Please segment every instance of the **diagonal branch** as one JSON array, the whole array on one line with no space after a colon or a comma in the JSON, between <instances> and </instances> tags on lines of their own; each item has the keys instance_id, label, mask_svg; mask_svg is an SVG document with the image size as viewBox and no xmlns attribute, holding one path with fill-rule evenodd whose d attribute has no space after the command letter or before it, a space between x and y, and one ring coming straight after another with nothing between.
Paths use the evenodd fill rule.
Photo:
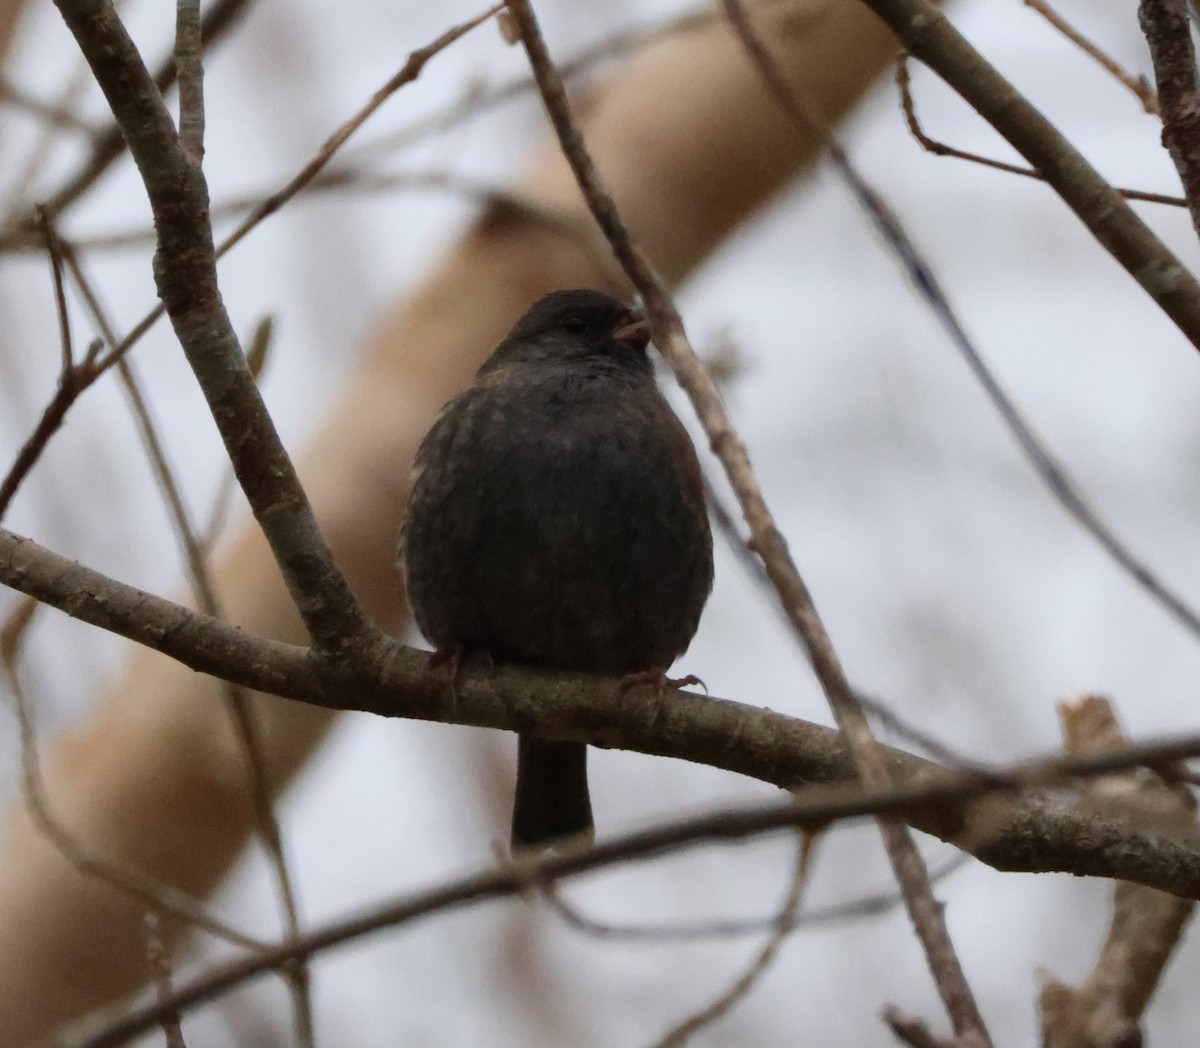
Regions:
<instances>
[{"instance_id":1,"label":"diagonal branch","mask_svg":"<svg viewBox=\"0 0 1200 1048\"><path fill-rule=\"evenodd\" d=\"M217 967L179 989L169 999L134 1010L98 1034L60 1043L58 1048L115 1048L154 1026L172 1009L185 1009L213 999L239 985L301 957L308 957L387 928L394 928L454 908L547 887L563 878L625 862L666 854L697 843L738 841L775 829L794 827L811 833L823 829L831 820L845 816L846 808L835 801L800 797L790 804L716 812L631 833L582 850L542 853L537 859L520 863L506 863L378 906L327 925L298 941L271 951ZM866 814L872 805L868 802L856 814Z\"/></svg>"},{"instance_id":2,"label":"diagonal branch","mask_svg":"<svg viewBox=\"0 0 1200 1048\"><path fill-rule=\"evenodd\" d=\"M957 1036L966 1044L987 1045L991 1041L945 923L943 907L934 896L926 864L904 826L900 823L880 821L881 832L914 929L924 949L933 976ZM750 22L739 0L723 0L721 7L750 60L799 134L816 136L823 140L842 178L876 225L884 231L887 241L910 273L928 274L928 281L915 280L921 290L937 288L930 270L888 206L865 181L808 97L793 87ZM855 709L838 720L848 734L856 754L864 784L873 785L868 771L876 746L857 696L853 696ZM938 315L956 331L961 330L944 297L929 293ZM854 724L860 740L856 744L847 724ZM821 626L814 606L811 617Z\"/></svg>"},{"instance_id":3,"label":"diagonal branch","mask_svg":"<svg viewBox=\"0 0 1200 1048\"><path fill-rule=\"evenodd\" d=\"M933 155L959 159L1004 172L1039 181L1045 181L1044 175L1034 168L1012 164L951 146L926 134L918 119L912 95L907 53L901 52L897 60L896 81L901 97L901 107L909 130L922 148ZM1125 199L1142 201L1176 207L1187 207L1187 201L1184 197L1118 187L1114 187L1115 191ZM1043 0L1026 0L1026 4L1040 4Z\"/></svg>"},{"instance_id":4,"label":"diagonal branch","mask_svg":"<svg viewBox=\"0 0 1200 1048\"><path fill-rule=\"evenodd\" d=\"M125 147L125 140L121 127L114 123L98 136L88 156L74 175L53 195L47 206L54 214L61 214L87 192L122 154ZM200 27L203 44L206 50L219 40L237 24L248 5L249 0L216 0L205 8ZM174 50L159 65L154 76L154 84L164 93L176 82L176 69Z\"/></svg>"},{"instance_id":5,"label":"diagonal branch","mask_svg":"<svg viewBox=\"0 0 1200 1048\"><path fill-rule=\"evenodd\" d=\"M551 58L528 0L510 0L509 8L517 24L552 125L584 199L630 281L642 297L654 340L691 400L712 447L725 470L751 532L751 542L775 588L791 626L803 645L853 757L857 776L868 791L882 791L890 785L889 773L867 718L851 686L813 600L768 507L752 469L746 449L729 418L710 375L693 351L666 287L631 238L611 196L601 180L571 114L563 80ZM881 819L879 826L890 862L905 893L906 904L957 1033L974 1044L991 1044L981 1017L946 930L941 905L934 899L923 861L904 825L896 819Z\"/></svg>"},{"instance_id":6,"label":"diagonal branch","mask_svg":"<svg viewBox=\"0 0 1200 1048\"><path fill-rule=\"evenodd\" d=\"M252 697L245 689L226 681L220 682L233 729L245 759L248 789L259 832L266 850L282 906L285 929L289 939L299 936L299 915L292 878L286 862L281 833L273 805L260 728ZM220 619L225 616L215 588L204 550L191 521L155 421L130 361L121 357L116 367L156 480L181 545L197 606L206 614ZM119 342L107 311L103 307L72 244L67 251L67 263L92 317L109 345ZM307 972L302 967L287 973L295 1002L298 1036L302 1048L311 1048L313 1041L311 1006ZM181 91L185 78L181 71ZM199 138L194 145L202 149Z\"/></svg>"},{"instance_id":7,"label":"diagonal branch","mask_svg":"<svg viewBox=\"0 0 1200 1048\"><path fill-rule=\"evenodd\" d=\"M151 201L158 237L154 271L159 294L215 420L237 476L273 552L311 637L319 644L336 648L360 643L373 629L353 596L318 529L310 505L249 372L218 289L206 183L200 168L185 155L161 96L109 0L58 0L57 6L88 61L127 140Z\"/></svg>"},{"instance_id":8,"label":"diagonal branch","mask_svg":"<svg viewBox=\"0 0 1200 1048\"><path fill-rule=\"evenodd\" d=\"M863 0L899 37L907 51L930 67L987 120L1049 183L1101 244L1123 266L1196 348L1200 349L1200 283L1073 146L957 30L930 0Z\"/></svg>"},{"instance_id":9,"label":"diagonal branch","mask_svg":"<svg viewBox=\"0 0 1200 1048\"><path fill-rule=\"evenodd\" d=\"M275 213L315 178L356 130L397 90L416 79L431 57L492 16L494 7L452 28L429 44L412 52L402 67L359 111L336 130L301 171L282 188L260 201L256 200L252 211L218 247L216 253L218 259L238 243L265 218ZM85 361L60 377L59 388L7 474L0 481L0 517L53 436L62 425L71 406L86 389L127 354L163 315L164 305L160 302L136 324L120 342L109 345L106 353L92 352ZM44 209L52 216L62 205L56 196ZM221 0L209 12L214 15L218 8L234 5ZM208 16L204 17L202 31L207 39ZM0 233L0 242L7 238L7 234Z\"/></svg>"},{"instance_id":10,"label":"diagonal branch","mask_svg":"<svg viewBox=\"0 0 1200 1048\"><path fill-rule=\"evenodd\" d=\"M1081 51L1099 65L1114 79L1136 96L1145 112L1150 115L1159 115L1159 100L1144 75L1133 75L1125 69L1110 55L1076 29L1044 0L1024 0L1025 5L1040 14L1048 23Z\"/></svg>"}]
</instances>

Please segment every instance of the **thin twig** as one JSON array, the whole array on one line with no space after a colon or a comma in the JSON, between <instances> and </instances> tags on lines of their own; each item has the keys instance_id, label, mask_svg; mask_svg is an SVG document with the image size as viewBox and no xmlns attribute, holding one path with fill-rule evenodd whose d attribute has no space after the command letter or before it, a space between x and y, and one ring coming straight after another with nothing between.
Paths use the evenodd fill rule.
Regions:
<instances>
[{"instance_id":1,"label":"thin twig","mask_svg":"<svg viewBox=\"0 0 1200 1048\"><path fill-rule=\"evenodd\" d=\"M259 835L264 843L282 906L286 941L295 940L300 934L298 907L268 780L267 761L263 751L260 728L255 717L252 698L243 688L222 679L220 684L233 730L243 756L249 793ZM159 432L130 361L122 358L117 364L117 370L174 531L182 549L195 599L203 612L219 619L225 616L211 579L204 548L193 526ZM302 1048L313 1048L313 1021L308 972L302 964L285 972L293 997L298 1038ZM72 274L94 320L109 345L117 344L116 332L72 246L67 245L66 255Z\"/></svg>"},{"instance_id":2,"label":"thin twig","mask_svg":"<svg viewBox=\"0 0 1200 1048\"><path fill-rule=\"evenodd\" d=\"M418 78L430 59L478 26L491 19L506 6L501 1L478 15L448 30L431 43L411 53L402 68L370 97L367 103L329 137L313 157L284 187L257 206L221 244L220 255L234 246L263 219L276 211L303 189L329 162L347 140L399 89Z\"/></svg>"},{"instance_id":3,"label":"thin twig","mask_svg":"<svg viewBox=\"0 0 1200 1048\"><path fill-rule=\"evenodd\" d=\"M540 206L514 193L502 184L464 175L448 169L388 172L362 171L346 168L324 170L312 180L296 198L297 202L314 199L317 193L336 192L389 193L399 190L447 192L483 206L500 203L515 214L544 226L558 229L581 240L588 229L582 226L577 216ZM73 243L80 249L119 249L152 243L155 235L152 226L99 232L73 237ZM212 204L211 211L214 221L240 217L262 206L272 194L263 188Z\"/></svg>"},{"instance_id":4,"label":"thin twig","mask_svg":"<svg viewBox=\"0 0 1200 1048\"><path fill-rule=\"evenodd\" d=\"M900 92L902 109L909 131L925 150L935 155L960 159L1005 172L1040 181L1046 181L1045 176L1038 170L1001 161L954 147L928 136L918 120L911 90L911 81L908 65L908 54L901 52L897 60L896 81ZM1182 197L1118 187L1113 190L1126 199L1186 208L1188 202ZM1030 4L1036 0L1025 0Z\"/></svg>"},{"instance_id":5,"label":"thin twig","mask_svg":"<svg viewBox=\"0 0 1200 1048\"><path fill-rule=\"evenodd\" d=\"M690 942L738 938L767 931L777 922L778 916L686 922L661 923L640 921L624 924L602 921L584 913L559 893L547 890L546 898L555 911L569 927L594 938L634 942ZM791 927L796 930L839 925L886 915L905 905L903 895L894 888L822 906L811 906L796 915ZM968 853L958 853L930 873L931 881L938 884L972 860Z\"/></svg>"},{"instance_id":6,"label":"thin twig","mask_svg":"<svg viewBox=\"0 0 1200 1048\"><path fill-rule=\"evenodd\" d=\"M536 90L536 83L530 74L521 74L491 89L481 90L476 84L469 87L459 100L407 126L390 132L347 152L346 163L356 163L368 158L392 155L422 141L431 135L446 132L499 106ZM641 49L665 39L709 26L718 16L716 11L703 6L654 24L621 30L583 48L560 65L560 71L568 80L586 73L603 61Z\"/></svg>"},{"instance_id":7,"label":"thin twig","mask_svg":"<svg viewBox=\"0 0 1200 1048\"><path fill-rule=\"evenodd\" d=\"M950 306L948 298L933 272L910 247L911 242L889 210L872 212L884 215L890 220L879 223L882 233L896 246L916 288L932 304L939 321L1039 477L1059 504L1100 546L1119 567L1194 637L1200 639L1200 614L1118 536L1085 497L1080 487L1065 467L1036 433L999 382Z\"/></svg>"},{"instance_id":8,"label":"thin twig","mask_svg":"<svg viewBox=\"0 0 1200 1048\"><path fill-rule=\"evenodd\" d=\"M930 67L954 89L1032 165L1044 174L1045 178L1100 243L1117 260L1176 325L1192 344L1200 350L1200 285L1192 275L1074 147L956 30L944 14L929 0L863 0L898 36L907 51Z\"/></svg>"},{"instance_id":9,"label":"thin twig","mask_svg":"<svg viewBox=\"0 0 1200 1048\"><path fill-rule=\"evenodd\" d=\"M856 689L856 696L861 706L892 735L915 747L918 751L948 767L967 769L977 766L979 762L954 749L930 733L908 722L880 698L865 693L860 689Z\"/></svg>"},{"instance_id":10,"label":"thin twig","mask_svg":"<svg viewBox=\"0 0 1200 1048\"><path fill-rule=\"evenodd\" d=\"M100 348L95 342L90 346L82 362L75 364L70 328L69 316L63 287L61 251L51 212L41 205L36 211L47 253L51 261L57 314L59 319L61 347L61 365L55 392L30 436L21 447L8 471L0 482L0 519L4 516L15 494L38 460L51 437L60 428L71 405L98 375L97 356Z\"/></svg>"},{"instance_id":11,"label":"thin twig","mask_svg":"<svg viewBox=\"0 0 1200 1048\"><path fill-rule=\"evenodd\" d=\"M63 276L63 260L59 238L53 222L46 209L39 205L35 210L42 233L47 254L50 260L54 287L56 310L59 322L61 349L60 375L69 375L74 371L75 365L69 314L66 299Z\"/></svg>"},{"instance_id":12,"label":"thin twig","mask_svg":"<svg viewBox=\"0 0 1200 1048\"><path fill-rule=\"evenodd\" d=\"M168 1003L173 993L172 976L169 951L164 940L159 915L149 910L144 916L144 926L147 950L147 959L157 1002L166 1005L167 1009L159 1022L168 1048L186 1048L181 1027L181 1015Z\"/></svg>"},{"instance_id":13,"label":"thin twig","mask_svg":"<svg viewBox=\"0 0 1200 1048\"><path fill-rule=\"evenodd\" d=\"M30 620L31 608L23 604L5 625L0 653L0 666L12 697L14 713L18 723L23 781L23 796L30 819L38 830L80 874L103 883L150 909L168 913L185 925L200 929L234 945L257 952L270 949L269 944L247 935L211 915L200 902L171 886L134 868L119 867L79 843L68 829L59 822L51 807L41 771L36 727L17 667L21 641Z\"/></svg>"},{"instance_id":14,"label":"thin twig","mask_svg":"<svg viewBox=\"0 0 1200 1048\"><path fill-rule=\"evenodd\" d=\"M47 405L33 431L18 451L8 471L0 482L0 520L5 515L14 496L40 457L52 436L61 428L70 407L86 387L79 377L81 371L77 368L66 374L61 374L53 396Z\"/></svg>"},{"instance_id":15,"label":"thin twig","mask_svg":"<svg viewBox=\"0 0 1200 1048\"><path fill-rule=\"evenodd\" d=\"M1078 31L1044 0L1023 0L1024 4L1038 13L1074 45L1095 61L1115 79L1129 89L1138 99L1147 115L1159 115L1159 107L1157 95L1144 76L1140 75L1135 76L1123 68L1117 61Z\"/></svg>"},{"instance_id":16,"label":"thin twig","mask_svg":"<svg viewBox=\"0 0 1200 1048\"><path fill-rule=\"evenodd\" d=\"M656 1042L655 1048L682 1048L692 1036L717 1022L748 996L766 972L796 924L804 889L810 877L817 836L798 830L797 837L796 857L785 899L774 921L771 934L739 978L725 991L703 1008L682 1022Z\"/></svg>"},{"instance_id":17,"label":"thin twig","mask_svg":"<svg viewBox=\"0 0 1200 1048\"><path fill-rule=\"evenodd\" d=\"M227 452L309 634L320 645L339 651L350 651L374 630L350 589L318 527L311 506L247 367L218 288L206 185L200 167L185 156L160 93L109 0L56 0L56 4L87 60L125 134L149 198L159 236L154 268L156 285L184 353L209 406Z\"/></svg>"},{"instance_id":18,"label":"thin twig","mask_svg":"<svg viewBox=\"0 0 1200 1048\"><path fill-rule=\"evenodd\" d=\"M1200 75L1197 70L1187 0L1140 0L1138 11L1139 22L1150 50L1157 86L1163 124L1163 141L1178 172L1195 229L1200 235Z\"/></svg>"}]
</instances>

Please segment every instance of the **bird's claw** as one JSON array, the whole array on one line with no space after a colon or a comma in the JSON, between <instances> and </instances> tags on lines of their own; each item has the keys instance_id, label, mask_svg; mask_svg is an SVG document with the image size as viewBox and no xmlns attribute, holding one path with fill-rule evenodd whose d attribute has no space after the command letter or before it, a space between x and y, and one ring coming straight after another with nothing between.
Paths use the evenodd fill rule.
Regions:
<instances>
[{"instance_id":1,"label":"bird's claw","mask_svg":"<svg viewBox=\"0 0 1200 1048\"><path fill-rule=\"evenodd\" d=\"M628 674L621 679L620 689L622 693L638 686L649 685L653 690L657 698L661 699L668 689L677 690L687 686L700 685L707 694L707 687L701 678L691 674L677 678L669 678L663 669L651 669Z\"/></svg>"},{"instance_id":2,"label":"bird's claw","mask_svg":"<svg viewBox=\"0 0 1200 1048\"><path fill-rule=\"evenodd\" d=\"M427 660L427 669L433 671L444 665L449 667L452 713L457 717L458 690L466 663L476 656L483 659L489 669L495 667L490 653L483 651L473 651L461 644L456 644L446 648L440 648L429 653Z\"/></svg>"}]
</instances>

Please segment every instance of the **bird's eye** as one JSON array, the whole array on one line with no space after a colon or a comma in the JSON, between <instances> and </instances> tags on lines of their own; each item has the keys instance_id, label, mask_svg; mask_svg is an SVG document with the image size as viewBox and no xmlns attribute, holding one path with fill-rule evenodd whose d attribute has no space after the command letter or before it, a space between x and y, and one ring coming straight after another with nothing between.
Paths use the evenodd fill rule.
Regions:
<instances>
[{"instance_id":1,"label":"bird's eye","mask_svg":"<svg viewBox=\"0 0 1200 1048\"><path fill-rule=\"evenodd\" d=\"M565 329L569 332L578 334L586 330L586 322L584 318L580 316L572 316L567 319L564 324Z\"/></svg>"}]
</instances>

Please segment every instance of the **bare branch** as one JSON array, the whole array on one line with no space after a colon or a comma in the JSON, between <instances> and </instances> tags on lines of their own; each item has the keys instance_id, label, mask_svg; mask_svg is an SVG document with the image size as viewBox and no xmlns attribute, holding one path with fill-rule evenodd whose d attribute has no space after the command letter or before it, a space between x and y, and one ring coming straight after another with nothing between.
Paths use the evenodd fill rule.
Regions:
<instances>
[{"instance_id":1,"label":"bare branch","mask_svg":"<svg viewBox=\"0 0 1200 1048\"><path fill-rule=\"evenodd\" d=\"M642 921L624 924L600 920L584 913L559 893L548 890L545 895L553 909L573 929L596 938L629 941L681 942L735 938L767 931L777 922L777 916L742 919L714 919L709 921L660 923ZM893 888L822 906L806 908L793 919L792 931L848 923L888 914L904 905L903 893ZM968 853L959 853L930 873L930 879L934 884L951 875L972 859Z\"/></svg>"},{"instance_id":2,"label":"bare branch","mask_svg":"<svg viewBox=\"0 0 1200 1048\"><path fill-rule=\"evenodd\" d=\"M220 431L229 457L312 638L337 649L351 647L372 631L316 525L312 509L249 372L218 290L206 186L201 171L184 156L163 100L109 0L58 0L57 6L84 53L126 137L149 196L159 236L155 272L159 294Z\"/></svg>"},{"instance_id":3,"label":"bare branch","mask_svg":"<svg viewBox=\"0 0 1200 1048\"><path fill-rule=\"evenodd\" d=\"M70 407L86 387L75 377L81 372L78 368L65 375L61 374L54 395L44 410L32 433L22 445L8 471L0 482L0 519L4 516L14 496L40 457L50 439L61 428Z\"/></svg>"},{"instance_id":4,"label":"bare branch","mask_svg":"<svg viewBox=\"0 0 1200 1048\"><path fill-rule=\"evenodd\" d=\"M482 91L475 86L470 87L458 101L401 129L383 134L377 139L349 152L348 161L356 162L369 157L393 154L434 134L450 130L536 88L532 75L519 75L491 89ZM620 30L582 49L560 65L560 70L567 79L586 73L605 60L627 54L663 40L709 26L719 17L717 12L702 6L657 23Z\"/></svg>"},{"instance_id":5,"label":"bare branch","mask_svg":"<svg viewBox=\"0 0 1200 1048\"><path fill-rule=\"evenodd\" d=\"M763 562L795 632L803 644L840 728L846 736L860 778L868 790L884 790L890 781L868 721L855 696L809 592L774 521L750 465L747 449L734 429L710 376L688 342L681 319L664 285L640 250L634 245L611 196L603 184L572 117L562 77L553 63L528 0L513 0L509 3L558 141L587 204L626 275L642 297L655 344L665 356L691 400L712 447L726 471L750 529L753 548ZM974 1033L982 1044L989 1043L982 1022L946 934L941 908L932 897L922 861L904 826L893 819L880 819L880 828L890 859L906 893L909 910L957 1029Z\"/></svg>"},{"instance_id":6,"label":"bare branch","mask_svg":"<svg viewBox=\"0 0 1200 1048\"><path fill-rule=\"evenodd\" d=\"M1047 977L1039 997L1044 1048L1105 1048L1142 1043L1141 1018L1193 912L1195 903L1139 885L1121 881L1114 884L1113 913L1108 935L1092 972L1082 986L1073 988ZM1189 830L1195 825L1196 801L1189 791L1150 771L1129 771L1087 782L1084 796L1119 799L1137 816L1168 824L1173 822ZM1061 705L1061 713L1068 752L1081 755L1115 750L1128 742L1109 701L1089 694Z\"/></svg>"},{"instance_id":7,"label":"bare branch","mask_svg":"<svg viewBox=\"0 0 1200 1048\"><path fill-rule=\"evenodd\" d=\"M1200 284L1083 157L952 25L930 0L864 0L896 34L910 54L927 64L982 115L1049 183L1098 240L1172 320L1189 341L1200 350Z\"/></svg>"},{"instance_id":8,"label":"bare branch","mask_svg":"<svg viewBox=\"0 0 1200 1048\"><path fill-rule=\"evenodd\" d=\"M220 681L231 724L243 754L248 788L259 833L265 846L282 906L285 931L289 940L299 937L298 908L269 785L260 730L254 714L253 700L246 690L227 681ZM204 548L193 527L163 443L130 361L122 357L117 362L117 370L174 529L182 549L195 599L203 612L216 618L225 617L211 579ZM300 1048L311 1048L313 1041L313 1022L307 970L302 965L285 973L293 995ZM68 261L79 289L108 345L119 342L106 310L102 307L75 251L68 249ZM253 360L246 361L253 373Z\"/></svg>"},{"instance_id":9,"label":"bare branch","mask_svg":"<svg viewBox=\"0 0 1200 1048\"><path fill-rule=\"evenodd\" d=\"M390 193L397 190L438 191L454 194L485 207L499 203L516 214L573 236L582 243L585 239L577 217L539 206L515 193L503 184L463 175L449 169L438 169L388 172L330 166L321 172L293 199L298 202L314 199L316 193ZM74 237L73 242L77 249L118 249L153 243L155 234L151 225L133 228L109 230ZM265 188L214 203L210 208L213 220L242 216L261 207L276 194ZM218 258L231 246L223 243L218 248Z\"/></svg>"},{"instance_id":10,"label":"bare branch","mask_svg":"<svg viewBox=\"0 0 1200 1048\"><path fill-rule=\"evenodd\" d=\"M199 901L136 869L119 867L80 844L52 811L42 777L36 728L17 668L20 644L37 605L23 603L6 622L0 634L0 666L12 697L20 737L24 800L30 816L37 828L64 857L80 872L140 902L149 909L169 914L186 926L198 928L235 945L255 951L269 949L268 944L243 933L212 916Z\"/></svg>"},{"instance_id":11,"label":"bare branch","mask_svg":"<svg viewBox=\"0 0 1200 1048\"><path fill-rule=\"evenodd\" d=\"M716 1022L750 994L767 970L784 942L795 926L804 888L808 883L818 836L798 830L796 859L784 901L774 922L771 934L741 976L726 990L704 1008L681 1023L657 1042L655 1048L682 1048L693 1035Z\"/></svg>"},{"instance_id":12,"label":"bare branch","mask_svg":"<svg viewBox=\"0 0 1200 1048\"><path fill-rule=\"evenodd\" d=\"M1140 24L1150 50L1158 91L1163 123L1163 143L1167 148L1178 172L1196 231L1200 234L1200 87L1191 32L1187 0L1140 0L1138 12Z\"/></svg>"},{"instance_id":13,"label":"bare branch","mask_svg":"<svg viewBox=\"0 0 1200 1048\"><path fill-rule=\"evenodd\" d=\"M909 131L925 150L935 155L960 159L1005 172L1045 182L1045 176L1036 169L1012 164L959 149L932 138L926 134L917 117L911 91L911 79L908 66L908 55L902 51L897 60L896 80L901 96L901 105ZM1155 193L1118 187L1114 187L1114 191L1126 199L1186 208L1188 202L1182 197ZM1026 0L1031 6L1041 0Z\"/></svg>"},{"instance_id":14,"label":"bare branch","mask_svg":"<svg viewBox=\"0 0 1200 1048\"><path fill-rule=\"evenodd\" d=\"M199 0L177 0L175 59L179 90L179 146L187 160L199 168L203 160L205 119L203 89L202 34L199 11Z\"/></svg>"},{"instance_id":15,"label":"bare branch","mask_svg":"<svg viewBox=\"0 0 1200 1048\"><path fill-rule=\"evenodd\" d=\"M1115 79L1126 87L1137 97L1146 113L1150 115L1159 115L1158 97L1144 76L1133 76L1113 58L1094 43L1085 37L1044 0L1024 0L1025 4L1039 14L1052 26L1085 54L1096 62Z\"/></svg>"},{"instance_id":16,"label":"bare branch","mask_svg":"<svg viewBox=\"0 0 1200 1048\"><path fill-rule=\"evenodd\" d=\"M187 1048L182 1034L180 1013L169 1004L173 991L169 950L163 938L161 924L157 914L151 911L146 913L144 922L147 947L147 958L151 973L157 1002L168 1007L160 1022L167 1048Z\"/></svg>"},{"instance_id":17,"label":"bare branch","mask_svg":"<svg viewBox=\"0 0 1200 1048\"><path fill-rule=\"evenodd\" d=\"M47 253L50 259L54 286L56 308L60 329L61 357L60 376L69 376L74 372L75 368L70 322L64 287L62 251L52 218L44 207L39 206L35 210L42 233Z\"/></svg>"},{"instance_id":18,"label":"bare branch","mask_svg":"<svg viewBox=\"0 0 1200 1048\"><path fill-rule=\"evenodd\" d=\"M90 347L81 363L75 364L69 317L62 277L62 253L51 212L46 207L38 207L36 211L53 273L56 307L59 320L61 347L61 364L56 390L32 433L19 450L13 464L0 482L0 519L4 516L15 494L40 457L48 441L61 426L70 407L97 376L96 360L99 348L95 343Z\"/></svg>"},{"instance_id":19,"label":"bare branch","mask_svg":"<svg viewBox=\"0 0 1200 1048\"><path fill-rule=\"evenodd\" d=\"M1089 758L1056 758L1011 769L950 769L882 745L893 789L870 792L850 783L856 770L839 732L756 707L680 690L668 705L658 702L649 689L633 689L614 704L615 680L517 668L465 669L453 690L447 672L429 673L426 653L381 636L357 663L331 659L322 652L249 635L244 630L115 581L0 527L0 582L80 619L153 648L195 669L257 690L327 708L510 730L536 722L564 737L698 762L792 789L810 783L839 783L837 803L821 801L822 820L870 814L899 814L914 827L965 850L1000 870L1119 877L1186 897L1200 898L1200 830L1185 834L1147 822L1131 824L1123 815L1040 791L1041 786L1139 765L1163 766L1200 755L1200 736L1182 736ZM804 824L803 810L770 804L758 814L769 825Z\"/></svg>"}]
</instances>

